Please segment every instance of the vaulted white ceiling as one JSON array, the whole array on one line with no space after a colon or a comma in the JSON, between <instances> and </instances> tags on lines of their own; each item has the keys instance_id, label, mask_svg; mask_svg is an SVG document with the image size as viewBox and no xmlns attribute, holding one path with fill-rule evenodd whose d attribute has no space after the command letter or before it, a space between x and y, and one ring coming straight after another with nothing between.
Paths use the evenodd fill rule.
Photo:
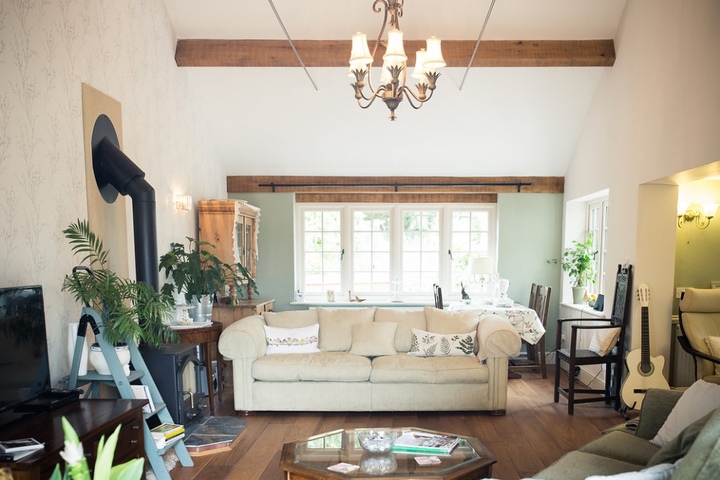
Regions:
<instances>
[{"instance_id":1,"label":"vaulted white ceiling","mask_svg":"<svg viewBox=\"0 0 720 480\"><path fill-rule=\"evenodd\" d=\"M230 175L470 175L474 176L565 175L599 80L611 67L483 67L470 69L460 90L466 68L444 68L433 99L417 111L404 102L397 108L397 122L388 121L389 110L379 101L366 110L357 107L346 67L309 67L307 73L299 66L289 67L183 67L207 117L208 134ZM569 40L614 39L626 0L496 0L482 40ZM282 39L286 38L268 0L229 1L165 0L178 39ZM383 17L372 12L372 0L342 0L338 2L314 2L306 0L272 0L292 40L346 40L356 31L364 31L373 44ZM459 0L452 2L407 0L400 23L406 39L423 39L433 34L445 40L477 40L492 0Z\"/></svg>"}]
</instances>

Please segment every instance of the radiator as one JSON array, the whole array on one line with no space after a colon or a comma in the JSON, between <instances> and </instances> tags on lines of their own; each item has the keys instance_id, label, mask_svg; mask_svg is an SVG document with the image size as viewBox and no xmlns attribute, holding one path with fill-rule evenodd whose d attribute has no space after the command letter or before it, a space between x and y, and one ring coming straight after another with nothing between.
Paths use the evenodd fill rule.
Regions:
<instances>
[{"instance_id":1,"label":"radiator","mask_svg":"<svg viewBox=\"0 0 720 480\"><path fill-rule=\"evenodd\" d=\"M673 341L671 350L670 373L670 383L671 387L686 387L691 385L695 380L695 367L693 357L684 350L678 341L678 337L682 334L680 326L676 317L674 315L673 320Z\"/></svg>"}]
</instances>

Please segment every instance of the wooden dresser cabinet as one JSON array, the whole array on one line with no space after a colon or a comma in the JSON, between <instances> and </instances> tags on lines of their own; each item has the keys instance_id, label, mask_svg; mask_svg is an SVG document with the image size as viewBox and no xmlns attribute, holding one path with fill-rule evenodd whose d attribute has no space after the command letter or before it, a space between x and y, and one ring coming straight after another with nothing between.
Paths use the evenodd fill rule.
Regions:
<instances>
[{"instance_id":1,"label":"wooden dresser cabinet","mask_svg":"<svg viewBox=\"0 0 720 480\"><path fill-rule=\"evenodd\" d=\"M135 458L143 457L145 453L144 445L143 416L142 408L148 400L94 399L77 401L53 411L42 413L36 417L1 432L0 439L14 439L31 437L45 444L45 448L17 462L1 462L0 467L11 469L14 480L46 480L50 477L56 465L60 463L63 471L66 467L60 453L64 448L64 434L61 420L63 416L70 422L82 443L91 471L95 464L98 444L102 435L107 440L118 425L122 425L112 465L123 463Z\"/></svg>"},{"instance_id":2,"label":"wooden dresser cabinet","mask_svg":"<svg viewBox=\"0 0 720 480\"><path fill-rule=\"evenodd\" d=\"M274 299L240 299L234 305L214 304L212 316L213 321L222 323L224 328L236 321L242 318L253 315L260 315L264 312L268 312L273 311Z\"/></svg>"},{"instance_id":3,"label":"wooden dresser cabinet","mask_svg":"<svg viewBox=\"0 0 720 480\"><path fill-rule=\"evenodd\" d=\"M252 277L256 277L257 247L257 237L259 226L260 209L239 200L204 200L198 202L198 218L199 240L207 242L216 246L215 253L220 260L229 264L241 263L250 273Z\"/></svg>"}]
</instances>

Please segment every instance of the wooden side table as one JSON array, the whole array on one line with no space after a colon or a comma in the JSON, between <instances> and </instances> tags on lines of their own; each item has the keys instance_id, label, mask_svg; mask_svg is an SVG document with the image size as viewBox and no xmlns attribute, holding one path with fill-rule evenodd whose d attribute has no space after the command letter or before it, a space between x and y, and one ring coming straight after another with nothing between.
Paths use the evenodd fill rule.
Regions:
<instances>
[{"instance_id":1,"label":"wooden side table","mask_svg":"<svg viewBox=\"0 0 720 480\"><path fill-rule=\"evenodd\" d=\"M217 359L218 371L218 401L222 401L222 383L220 379L222 376L222 368L218 344L223 325L219 322L212 322L211 326L203 327L175 329L176 333L181 337L181 343L193 343L202 345L206 372L211 416L214 415L215 407L213 382L212 381L212 363L213 357L210 344L215 342L215 358Z\"/></svg>"}]
</instances>

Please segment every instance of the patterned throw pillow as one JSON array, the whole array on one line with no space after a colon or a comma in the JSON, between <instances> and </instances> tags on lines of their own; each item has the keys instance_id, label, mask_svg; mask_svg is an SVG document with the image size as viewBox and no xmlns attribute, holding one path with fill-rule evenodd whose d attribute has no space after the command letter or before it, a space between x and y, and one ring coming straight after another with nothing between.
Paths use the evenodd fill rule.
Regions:
<instances>
[{"instance_id":1,"label":"patterned throw pillow","mask_svg":"<svg viewBox=\"0 0 720 480\"><path fill-rule=\"evenodd\" d=\"M417 329L412 329L411 347L408 353L410 355L424 357L461 356L470 356L474 355L474 346L476 335L476 331L459 334L440 334L428 332Z\"/></svg>"},{"instance_id":2,"label":"patterned throw pillow","mask_svg":"<svg viewBox=\"0 0 720 480\"><path fill-rule=\"evenodd\" d=\"M267 344L266 354L309 353L314 353L319 352L318 345L318 338L319 324L316 324L304 327L296 328L284 328L264 326Z\"/></svg>"}]
</instances>

